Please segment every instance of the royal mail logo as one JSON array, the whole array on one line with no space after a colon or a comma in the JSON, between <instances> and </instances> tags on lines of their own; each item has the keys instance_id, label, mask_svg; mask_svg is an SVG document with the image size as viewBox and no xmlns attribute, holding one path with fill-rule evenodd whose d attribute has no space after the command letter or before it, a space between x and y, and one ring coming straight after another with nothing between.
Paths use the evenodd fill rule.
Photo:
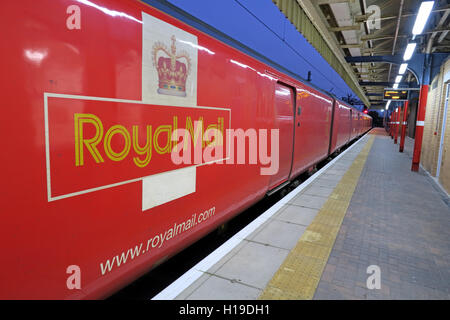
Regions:
<instances>
[{"instance_id":1,"label":"royal mail logo","mask_svg":"<svg viewBox=\"0 0 450 320\"><path fill-rule=\"evenodd\" d=\"M142 100L133 100L52 93L44 93L47 188L48 201L54 201L114 187L125 184L142 181L142 207L143 211L196 192L196 167L226 160L226 131L231 127L231 110L226 108L203 106L197 106L197 66L198 50L197 37L183 30L142 12ZM173 162L173 154L178 154L182 163ZM190 149L195 149L196 153L191 155Z\"/></svg>"},{"instance_id":2,"label":"royal mail logo","mask_svg":"<svg viewBox=\"0 0 450 320\"><path fill-rule=\"evenodd\" d=\"M185 169L187 173L192 175L189 181L193 184L190 190L195 192L195 168L210 163L225 160L227 139L226 131L230 128L231 110L226 108L206 107L178 107L147 104L141 101L137 101L108 98L44 93L44 110L45 116L48 200L53 201L143 180L150 177ZM222 152L213 155L209 159L198 161L196 155L190 151L196 149L202 154L212 148ZM179 154L185 161L181 163L173 163L173 153ZM155 182L159 189L168 181ZM171 180L176 182L179 177L175 175Z\"/></svg>"}]
</instances>

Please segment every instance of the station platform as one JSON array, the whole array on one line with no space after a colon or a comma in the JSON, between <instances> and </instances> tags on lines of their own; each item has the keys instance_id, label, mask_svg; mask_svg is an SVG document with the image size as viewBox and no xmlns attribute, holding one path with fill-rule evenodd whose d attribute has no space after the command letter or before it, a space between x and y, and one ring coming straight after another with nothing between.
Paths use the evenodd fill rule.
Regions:
<instances>
[{"instance_id":1,"label":"station platform","mask_svg":"<svg viewBox=\"0 0 450 320\"><path fill-rule=\"evenodd\" d=\"M450 205L448 194L440 188L426 172L415 173L410 171L413 140L406 140L405 153L398 153L398 147L381 127L371 131L228 241L159 294L154 299L238 300L247 299L450 299ZM379 287L373 288L373 283L378 283Z\"/></svg>"}]
</instances>

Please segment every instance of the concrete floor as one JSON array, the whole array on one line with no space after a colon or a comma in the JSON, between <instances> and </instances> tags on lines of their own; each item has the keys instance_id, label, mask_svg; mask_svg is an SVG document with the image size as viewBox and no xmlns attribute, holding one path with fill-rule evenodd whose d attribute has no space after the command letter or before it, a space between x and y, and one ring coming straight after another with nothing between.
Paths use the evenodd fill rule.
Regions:
<instances>
[{"instance_id":1,"label":"concrete floor","mask_svg":"<svg viewBox=\"0 0 450 320\"><path fill-rule=\"evenodd\" d=\"M421 169L418 174L410 171L414 140L408 138L405 145L405 153L401 154L391 138L381 135L376 138L361 176L315 295L313 299L450 299L450 211L447 197L436 186L429 176ZM381 289L368 290L365 282L369 276L366 269L370 265L379 265L381 273Z\"/></svg>"}]
</instances>

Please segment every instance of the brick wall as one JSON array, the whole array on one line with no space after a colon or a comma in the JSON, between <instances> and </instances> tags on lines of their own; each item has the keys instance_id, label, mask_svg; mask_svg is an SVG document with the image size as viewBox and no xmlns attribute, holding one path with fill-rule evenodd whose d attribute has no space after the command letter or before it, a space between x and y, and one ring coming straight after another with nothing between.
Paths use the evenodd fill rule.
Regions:
<instances>
[{"instance_id":1,"label":"brick wall","mask_svg":"<svg viewBox=\"0 0 450 320\"><path fill-rule=\"evenodd\" d=\"M448 81L445 84L446 74L450 73L450 58L441 67L440 73L433 79L430 88L427 102L423 140L421 158L421 164L432 176L436 176L438 163L440 142L445 108L445 100L446 89ZM447 119L446 124L442 161L439 180L442 186L450 193L450 121ZM449 117L449 112L447 112L447 118Z\"/></svg>"}]
</instances>

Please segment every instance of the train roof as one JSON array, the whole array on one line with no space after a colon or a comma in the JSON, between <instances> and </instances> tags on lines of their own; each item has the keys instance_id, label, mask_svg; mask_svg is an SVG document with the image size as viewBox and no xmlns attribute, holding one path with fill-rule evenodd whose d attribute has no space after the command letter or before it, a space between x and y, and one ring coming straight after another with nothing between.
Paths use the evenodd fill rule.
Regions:
<instances>
[{"instance_id":1,"label":"train roof","mask_svg":"<svg viewBox=\"0 0 450 320\"><path fill-rule=\"evenodd\" d=\"M293 72L267 57L237 40L227 35L221 31L195 17L178 7L164 0L141 0L145 3L195 28L199 31L204 33L226 44L279 71L328 96L346 105L359 112L362 112L350 104L344 102L333 94L311 83L298 74Z\"/></svg>"}]
</instances>

